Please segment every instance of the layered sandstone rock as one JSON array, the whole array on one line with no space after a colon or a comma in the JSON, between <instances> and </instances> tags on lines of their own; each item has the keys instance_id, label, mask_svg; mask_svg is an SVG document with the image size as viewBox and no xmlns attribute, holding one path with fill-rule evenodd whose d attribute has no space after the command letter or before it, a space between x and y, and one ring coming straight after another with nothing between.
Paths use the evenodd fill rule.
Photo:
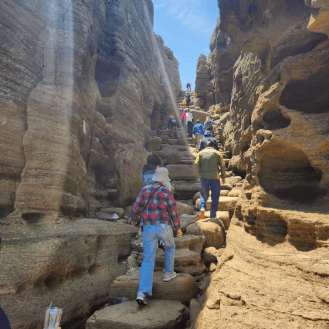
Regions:
<instances>
[{"instance_id":1,"label":"layered sandstone rock","mask_svg":"<svg viewBox=\"0 0 329 329\"><path fill-rule=\"evenodd\" d=\"M45 217L54 218L59 215L72 216L93 212L100 207L97 189L106 189L107 178L114 175L114 153L121 146L128 143L136 143L143 146L148 138L154 136L164 117L175 108L171 94L176 95L181 89L178 70L178 63L170 49L164 46L162 38L153 33L153 5L151 1L124 1L112 2L88 0L69 4L64 1L48 2L40 1L26 2L8 0L1 4L1 32L3 42L0 50L3 59L1 103L1 164L1 217L22 218L27 221L41 220Z\"/></svg>"},{"instance_id":2,"label":"layered sandstone rock","mask_svg":"<svg viewBox=\"0 0 329 329\"><path fill-rule=\"evenodd\" d=\"M232 157L228 168L245 175L245 180L231 222L227 239L227 249L221 257L212 281L204 307L196 321L195 328L236 328L237 324L241 328L287 327L292 328L305 327L324 328L329 320L326 304L326 283L329 273L326 265L328 240L329 191L328 187L329 147L328 128L329 124L328 71L329 51L328 32L328 1L256 1L247 0L233 1L221 0L219 4L221 13L220 30L227 35L242 53L233 66L233 82L229 114L221 115L221 119L228 116L217 133Z\"/></svg>"},{"instance_id":3,"label":"layered sandstone rock","mask_svg":"<svg viewBox=\"0 0 329 329\"><path fill-rule=\"evenodd\" d=\"M141 163L145 161L147 152L144 147L148 139L155 136L158 128L175 108L172 95L177 95L181 89L177 62L171 50L164 46L162 38L153 33L153 5L151 1L130 1L80 0L76 1L6 0L0 3L1 62L0 79L0 207L1 243L0 264L1 272L0 303L8 315L13 328L42 328L44 311L50 302L64 309L63 323L67 328L76 325L97 305L104 304L108 297L109 286L115 277L124 274L122 259L129 255L129 242L135 229L129 226L96 220L75 220L75 217L94 216L97 211L115 207L118 198L123 206L139 192ZM115 153L119 165L115 168ZM115 172L119 178L115 185ZM134 176L128 174L133 169Z\"/></svg>"}]
</instances>

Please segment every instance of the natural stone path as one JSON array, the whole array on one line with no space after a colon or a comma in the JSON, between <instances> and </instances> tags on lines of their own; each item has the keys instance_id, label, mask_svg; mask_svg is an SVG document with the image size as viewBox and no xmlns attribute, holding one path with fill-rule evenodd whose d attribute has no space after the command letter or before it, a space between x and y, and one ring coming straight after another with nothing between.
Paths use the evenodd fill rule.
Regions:
<instances>
[{"instance_id":1,"label":"natural stone path","mask_svg":"<svg viewBox=\"0 0 329 329\"><path fill-rule=\"evenodd\" d=\"M182 229L184 234L182 239L175 238L176 249L175 256L175 270L178 274L177 278L169 282L162 282L164 263L164 250L158 249L156 254L153 290L153 296L148 299L148 306L140 308L135 301L138 288L139 271L143 255L142 236L138 235L132 243L132 252L127 261L127 273L119 277L111 284L110 297L114 302L118 297L125 297L132 301L116 305L108 306L97 312L88 320L86 328L172 328L179 324L184 328L192 327L203 302L203 293L209 284L210 273L216 269L216 265L224 249L226 232L229 228L235 205L241 190L241 177L235 176L229 171L226 180L226 184L222 185L219 207L216 219L210 219L211 193L207 203L207 210L205 214L205 220L199 220L200 188L200 182L194 170L194 162L197 155L196 138L188 138L183 128L178 128L181 139L172 139L170 130L161 129L157 137L148 140L147 146L148 150L158 154L169 171L173 191L181 220ZM203 123L208 112L196 110L193 104L194 92L190 92L191 99L190 109L194 117L198 118ZM185 92L183 90L177 98L177 104L179 108L187 108L182 102ZM175 304L175 312L166 312ZM221 150L228 164L228 154ZM123 218L123 212L118 215ZM138 327L134 324L138 322Z\"/></svg>"}]
</instances>

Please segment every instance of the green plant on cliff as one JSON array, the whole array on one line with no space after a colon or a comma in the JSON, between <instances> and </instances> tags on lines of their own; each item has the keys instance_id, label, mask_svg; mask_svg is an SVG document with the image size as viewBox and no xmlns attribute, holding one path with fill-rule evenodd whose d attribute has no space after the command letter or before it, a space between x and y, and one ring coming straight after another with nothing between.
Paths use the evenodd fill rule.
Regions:
<instances>
[{"instance_id":1,"label":"green plant on cliff","mask_svg":"<svg viewBox=\"0 0 329 329\"><path fill-rule=\"evenodd\" d=\"M207 59L209 60L206 60L206 66L208 69L212 69L213 65L211 59Z\"/></svg>"}]
</instances>

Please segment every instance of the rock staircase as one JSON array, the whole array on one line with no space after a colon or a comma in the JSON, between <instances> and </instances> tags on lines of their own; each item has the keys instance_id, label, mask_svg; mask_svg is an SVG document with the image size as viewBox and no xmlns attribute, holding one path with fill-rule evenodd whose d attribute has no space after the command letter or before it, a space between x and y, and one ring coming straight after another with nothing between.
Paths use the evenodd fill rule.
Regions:
<instances>
[{"instance_id":1,"label":"rock staircase","mask_svg":"<svg viewBox=\"0 0 329 329\"><path fill-rule=\"evenodd\" d=\"M207 203L207 210L205 214L205 220L199 220L200 191L200 184L194 169L194 162L197 155L196 138L187 138L186 132L178 128L181 139L171 138L170 130L165 129L161 130L158 137L148 141L148 149L159 155L169 172L173 191L179 212L183 234L181 239L175 238L176 249L175 256L175 270L178 274L176 278L168 282L162 282L164 263L164 251L158 248L156 253L153 292L153 296L148 299L148 305L144 307L139 306L135 301L138 288L139 276L139 268L142 261L142 238L139 234L136 240L132 242L132 252L127 261L127 270L126 274L115 279L110 288L109 296L113 303L121 297L125 297L129 301L122 303L108 306L95 313L87 322L86 329L129 328L175 328L178 324L180 328L192 328L205 297L202 292L207 288L210 273L214 270L225 246L225 231L229 229L230 221L242 186L241 177L234 177L229 171L226 183L222 186L217 218L210 220L211 193ZM182 102L185 92L183 90L177 98L177 105L181 108L187 107ZM194 92L190 92L192 101L189 108L194 109L193 101ZM224 157L228 156L223 151Z\"/></svg>"}]
</instances>

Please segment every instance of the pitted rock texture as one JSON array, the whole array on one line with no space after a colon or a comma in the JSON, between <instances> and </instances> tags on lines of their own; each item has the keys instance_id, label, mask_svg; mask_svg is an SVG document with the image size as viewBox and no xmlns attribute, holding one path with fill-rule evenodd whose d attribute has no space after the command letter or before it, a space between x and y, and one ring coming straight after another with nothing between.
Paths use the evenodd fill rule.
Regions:
<instances>
[{"instance_id":1,"label":"pitted rock texture","mask_svg":"<svg viewBox=\"0 0 329 329\"><path fill-rule=\"evenodd\" d=\"M32 222L56 218L61 215L74 217L81 214L94 214L100 206L97 189L106 189L107 178L115 175L114 152L126 143L136 143L143 146L148 138L155 136L156 131L175 107L170 94L177 95L181 89L177 61L169 48L164 46L163 40L153 32L153 5L151 1L97 1L93 0L68 2L20 1L6 0L1 3L1 27L2 42L0 48L2 61L1 80L1 157L0 161L1 181L1 217L8 220L21 219Z\"/></svg>"},{"instance_id":2,"label":"pitted rock texture","mask_svg":"<svg viewBox=\"0 0 329 329\"><path fill-rule=\"evenodd\" d=\"M0 265L1 269L0 274L1 286L0 303L9 318L12 328L30 328L43 329L44 313L50 302L64 310L61 324L69 327L81 320L81 324L86 321L92 308L104 304L107 300L111 284L115 278L125 273L125 267L121 260L130 255L130 241L138 230L131 226L112 223L94 219L81 219L74 221L49 225L45 223L31 224L17 228L14 232L10 226L2 227L1 232L2 236L1 247Z\"/></svg>"},{"instance_id":3,"label":"pitted rock texture","mask_svg":"<svg viewBox=\"0 0 329 329\"><path fill-rule=\"evenodd\" d=\"M221 14L219 28L241 53L233 66L233 81L229 113L212 112L212 116L220 114L216 137L222 141L230 157L228 169L245 176L228 232L226 250L220 259L212 280L203 309L196 321L195 328L245 328L286 327L293 328L306 327L321 328L327 325L329 317L325 304L327 294L325 284L329 274L326 265L328 243L329 185L329 137L328 133L329 119L328 78L329 49L328 32L328 1L256 1L242 0L232 1L220 0L219 5ZM229 80L224 73L218 73L223 79Z\"/></svg>"}]
</instances>

